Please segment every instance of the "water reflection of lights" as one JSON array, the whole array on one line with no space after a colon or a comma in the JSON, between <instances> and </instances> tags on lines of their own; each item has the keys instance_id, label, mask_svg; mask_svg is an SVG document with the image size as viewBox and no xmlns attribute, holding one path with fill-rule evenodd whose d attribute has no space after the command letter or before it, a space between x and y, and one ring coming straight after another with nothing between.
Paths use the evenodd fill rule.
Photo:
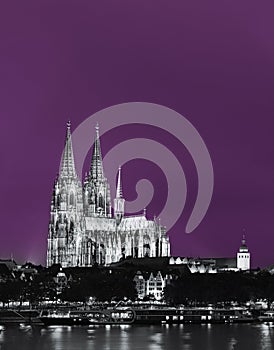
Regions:
<instances>
[{"instance_id":1,"label":"water reflection of lights","mask_svg":"<svg viewBox=\"0 0 274 350\"><path fill-rule=\"evenodd\" d=\"M262 324L260 328L261 334L260 341L261 339L261 348L264 349L272 348L274 341L273 325L263 324Z\"/></svg>"},{"instance_id":2,"label":"water reflection of lights","mask_svg":"<svg viewBox=\"0 0 274 350\"><path fill-rule=\"evenodd\" d=\"M232 336L228 343L229 345L229 349L233 349L237 346L238 340L234 337Z\"/></svg>"},{"instance_id":3,"label":"water reflection of lights","mask_svg":"<svg viewBox=\"0 0 274 350\"><path fill-rule=\"evenodd\" d=\"M38 333L36 326L31 333L24 332L18 327L14 334L19 350L22 339L29 343L29 350L42 334L43 338L38 341L43 346L47 344L47 348L58 350L86 349L93 350L112 350L116 349L123 350L128 350L134 348L135 344L138 344L140 349L154 350L175 349L193 350L199 344L199 349L209 350L219 350L225 348L231 350L246 345L246 350L253 346L257 349L271 350L274 349L274 324L267 323L267 324L234 325L203 325L191 326L187 325L151 326L144 327L123 325L117 326L108 325L96 327L54 326L41 328ZM6 346L5 342L9 343L12 332L9 327L4 328L0 326L0 349ZM219 332L223 333L223 338ZM28 339L31 335L31 341Z\"/></svg>"},{"instance_id":4,"label":"water reflection of lights","mask_svg":"<svg viewBox=\"0 0 274 350\"><path fill-rule=\"evenodd\" d=\"M56 325L51 325L47 327L50 329L63 329L61 328L65 327L67 326Z\"/></svg>"},{"instance_id":5,"label":"water reflection of lights","mask_svg":"<svg viewBox=\"0 0 274 350\"><path fill-rule=\"evenodd\" d=\"M58 326L49 326L40 330L42 331L40 333L42 336L53 333L60 327Z\"/></svg>"},{"instance_id":6,"label":"water reflection of lights","mask_svg":"<svg viewBox=\"0 0 274 350\"><path fill-rule=\"evenodd\" d=\"M1 343L3 343L5 338L5 327L1 325L0 326L0 349L1 347Z\"/></svg>"},{"instance_id":7,"label":"water reflection of lights","mask_svg":"<svg viewBox=\"0 0 274 350\"><path fill-rule=\"evenodd\" d=\"M130 325L126 325L122 324L121 323L120 328L124 330L131 328L131 326Z\"/></svg>"},{"instance_id":8,"label":"water reflection of lights","mask_svg":"<svg viewBox=\"0 0 274 350\"><path fill-rule=\"evenodd\" d=\"M95 331L95 329L87 329L87 332L91 334L93 334Z\"/></svg>"},{"instance_id":9,"label":"water reflection of lights","mask_svg":"<svg viewBox=\"0 0 274 350\"><path fill-rule=\"evenodd\" d=\"M70 326L51 326L48 328L52 331L49 332L53 340L58 341L62 339L63 335L67 333L71 333L72 329L72 327Z\"/></svg>"},{"instance_id":10,"label":"water reflection of lights","mask_svg":"<svg viewBox=\"0 0 274 350\"><path fill-rule=\"evenodd\" d=\"M159 332L156 333L150 336L149 341L150 341L149 348L151 350L161 349L163 346L163 334Z\"/></svg>"},{"instance_id":11,"label":"water reflection of lights","mask_svg":"<svg viewBox=\"0 0 274 350\"><path fill-rule=\"evenodd\" d=\"M55 329L54 327L54 332L51 333L51 336L55 339L53 340L58 340L62 338L63 328L61 327L56 327Z\"/></svg>"},{"instance_id":12,"label":"water reflection of lights","mask_svg":"<svg viewBox=\"0 0 274 350\"><path fill-rule=\"evenodd\" d=\"M184 344L183 347L184 350L191 350L192 349L192 345L190 344Z\"/></svg>"},{"instance_id":13,"label":"water reflection of lights","mask_svg":"<svg viewBox=\"0 0 274 350\"><path fill-rule=\"evenodd\" d=\"M191 337L190 332L185 332L183 335L183 339L185 340L189 340Z\"/></svg>"},{"instance_id":14,"label":"water reflection of lights","mask_svg":"<svg viewBox=\"0 0 274 350\"><path fill-rule=\"evenodd\" d=\"M127 332L126 333L125 329L120 328L120 349L123 350L128 350L130 347L129 340L129 336Z\"/></svg>"},{"instance_id":15,"label":"water reflection of lights","mask_svg":"<svg viewBox=\"0 0 274 350\"><path fill-rule=\"evenodd\" d=\"M112 344L110 339L111 335L111 327L110 325L106 325L105 328L105 350L111 350L112 348Z\"/></svg>"}]
</instances>

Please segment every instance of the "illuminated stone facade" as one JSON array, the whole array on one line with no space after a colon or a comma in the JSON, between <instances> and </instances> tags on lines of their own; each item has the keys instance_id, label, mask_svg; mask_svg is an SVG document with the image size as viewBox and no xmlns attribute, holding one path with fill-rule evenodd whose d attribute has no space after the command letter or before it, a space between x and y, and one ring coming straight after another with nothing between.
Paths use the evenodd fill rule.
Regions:
<instances>
[{"instance_id":1,"label":"illuminated stone facade","mask_svg":"<svg viewBox=\"0 0 274 350\"><path fill-rule=\"evenodd\" d=\"M117 187L113 213L110 194L110 188L107 180L104 175L98 125L96 129L96 135L93 150L90 170L82 185L76 172L75 167L70 128L70 122L67 126L66 140L59 175L54 184L51 203L49 229L48 235L47 266L59 263L64 267L73 266L91 266L97 263L101 265L107 265L129 256L134 257L161 257L170 255L170 244L164 227L155 220L148 220L145 214L132 216L125 216L125 201L122 192L121 168L118 173Z\"/></svg>"}]
</instances>

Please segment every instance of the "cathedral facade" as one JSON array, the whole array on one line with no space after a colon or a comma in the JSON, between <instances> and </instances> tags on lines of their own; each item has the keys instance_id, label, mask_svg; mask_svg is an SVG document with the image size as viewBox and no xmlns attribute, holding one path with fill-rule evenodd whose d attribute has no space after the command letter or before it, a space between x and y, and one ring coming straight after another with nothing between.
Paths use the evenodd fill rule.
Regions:
<instances>
[{"instance_id":1,"label":"cathedral facade","mask_svg":"<svg viewBox=\"0 0 274 350\"><path fill-rule=\"evenodd\" d=\"M54 184L50 210L50 218L48 235L47 266L59 263L64 267L75 266L91 266L95 264L106 265L128 257L162 257L170 255L170 244L165 228L155 220L147 220L145 212L141 215L125 216L125 200L122 193L122 183L121 168L119 168L116 192L116 196L112 207L109 184L104 174L100 144L99 127L96 125L96 132L92 155L90 170L82 184L76 172L71 137L70 122L67 126L65 145L62 157L59 174Z\"/></svg>"}]
</instances>

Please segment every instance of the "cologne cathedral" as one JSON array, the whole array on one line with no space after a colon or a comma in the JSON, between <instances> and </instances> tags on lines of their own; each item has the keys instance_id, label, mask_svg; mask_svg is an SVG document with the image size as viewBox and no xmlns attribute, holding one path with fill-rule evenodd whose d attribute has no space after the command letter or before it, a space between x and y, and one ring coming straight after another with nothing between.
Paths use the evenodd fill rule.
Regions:
<instances>
[{"instance_id":1,"label":"cologne cathedral","mask_svg":"<svg viewBox=\"0 0 274 350\"><path fill-rule=\"evenodd\" d=\"M122 184L121 169L119 167L116 192L113 211L112 208L109 184L104 174L98 126L96 126L95 142L93 148L90 170L84 181L83 186L77 174L74 161L70 125L70 121L67 125L65 147L62 156L59 174L54 184L50 210L50 218L48 235L47 266L59 263L64 267L77 266L107 265L129 257L139 258L144 257L162 257L170 255L170 247L169 240L164 227L155 220L147 220L145 212L140 215L125 216L125 200L122 193Z\"/></svg>"}]
</instances>

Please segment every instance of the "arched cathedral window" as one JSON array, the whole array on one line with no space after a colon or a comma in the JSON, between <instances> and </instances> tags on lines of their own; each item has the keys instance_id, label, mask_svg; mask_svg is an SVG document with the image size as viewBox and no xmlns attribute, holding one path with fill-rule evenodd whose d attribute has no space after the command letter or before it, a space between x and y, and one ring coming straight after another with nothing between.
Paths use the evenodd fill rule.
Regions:
<instances>
[{"instance_id":1,"label":"arched cathedral window","mask_svg":"<svg viewBox=\"0 0 274 350\"><path fill-rule=\"evenodd\" d=\"M102 194L100 192L99 197L99 204L98 202L99 206L99 207L103 208L104 207L103 198Z\"/></svg>"},{"instance_id":2,"label":"arched cathedral window","mask_svg":"<svg viewBox=\"0 0 274 350\"><path fill-rule=\"evenodd\" d=\"M69 200L69 204L73 206L74 206L75 201L74 194L72 191L70 194Z\"/></svg>"}]
</instances>

